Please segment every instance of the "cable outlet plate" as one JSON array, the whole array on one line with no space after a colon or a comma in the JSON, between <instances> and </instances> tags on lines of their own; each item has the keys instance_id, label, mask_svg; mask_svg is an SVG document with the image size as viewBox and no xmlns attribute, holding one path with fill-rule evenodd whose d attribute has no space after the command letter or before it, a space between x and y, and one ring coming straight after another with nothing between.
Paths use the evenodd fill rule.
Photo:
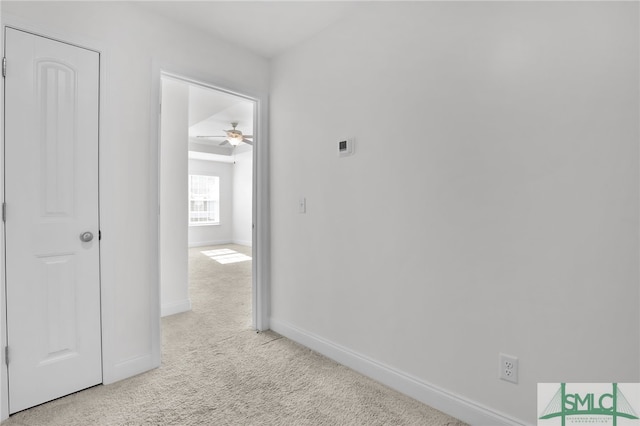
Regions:
<instances>
[{"instance_id":1,"label":"cable outlet plate","mask_svg":"<svg viewBox=\"0 0 640 426\"><path fill-rule=\"evenodd\" d=\"M518 384L518 358L510 355L499 353L499 368L498 377L503 380L514 383Z\"/></svg>"}]
</instances>

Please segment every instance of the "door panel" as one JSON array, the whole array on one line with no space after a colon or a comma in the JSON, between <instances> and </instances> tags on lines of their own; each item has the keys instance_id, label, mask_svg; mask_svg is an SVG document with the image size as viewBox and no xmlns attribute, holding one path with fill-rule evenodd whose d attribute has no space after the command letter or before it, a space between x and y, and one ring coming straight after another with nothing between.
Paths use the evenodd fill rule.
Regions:
<instances>
[{"instance_id":1,"label":"door panel","mask_svg":"<svg viewBox=\"0 0 640 426\"><path fill-rule=\"evenodd\" d=\"M11 414L102 382L98 221L98 135L99 53L17 30L6 28L7 75L5 80L5 198L7 205L6 234L7 334L9 353L9 401ZM79 236L89 231L96 237L84 243Z\"/></svg>"}]
</instances>

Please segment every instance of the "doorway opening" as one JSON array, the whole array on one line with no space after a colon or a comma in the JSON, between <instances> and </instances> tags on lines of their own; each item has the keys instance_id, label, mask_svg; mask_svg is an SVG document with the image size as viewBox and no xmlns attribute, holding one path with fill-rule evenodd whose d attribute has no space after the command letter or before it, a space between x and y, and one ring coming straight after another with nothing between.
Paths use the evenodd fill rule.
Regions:
<instances>
[{"instance_id":1,"label":"doorway opening","mask_svg":"<svg viewBox=\"0 0 640 426\"><path fill-rule=\"evenodd\" d=\"M159 177L160 187L160 271L161 315L166 318L186 311L192 317L208 323L231 322L220 326L225 329L234 323L242 329L259 328L256 322L256 269L254 262L256 252L254 218L256 211L256 155L255 144L259 143L257 120L257 100L177 76L162 73L161 78L160 165ZM185 336L188 327L170 325L178 321L173 319L163 320L163 328L176 335Z\"/></svg>"}]
</instances>

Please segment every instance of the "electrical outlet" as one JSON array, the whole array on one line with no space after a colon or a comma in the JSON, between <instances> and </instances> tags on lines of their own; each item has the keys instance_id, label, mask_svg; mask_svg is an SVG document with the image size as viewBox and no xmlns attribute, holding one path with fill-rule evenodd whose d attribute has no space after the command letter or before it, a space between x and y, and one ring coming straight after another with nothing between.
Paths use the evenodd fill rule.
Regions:
<instances>
[{"instance_id":1,"label":"electrical outlet","mask_svg":"<svg viewBox=\"0 0 640 426\"><path fill-rule=\"evenodd\" d=\"M514 383L518 384L518 358L513 356L500 353L499 356L499 372L498 377L500 379Z\"/></svg>"}]
</instances>

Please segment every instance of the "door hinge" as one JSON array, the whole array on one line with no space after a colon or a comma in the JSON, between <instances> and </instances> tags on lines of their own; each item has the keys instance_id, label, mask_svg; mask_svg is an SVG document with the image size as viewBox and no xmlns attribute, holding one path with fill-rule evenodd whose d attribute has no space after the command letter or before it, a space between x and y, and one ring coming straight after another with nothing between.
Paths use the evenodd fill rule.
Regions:
<instances>
[{"instance_id":1,"label":"door hinge","mask_svg":"<svg viewBox=\"0 0 640 426\"><path fill-rule=\"evenodd\" d=\"M6 77L6 73L7 61L6 57L3 57L2 64L2 74L3 78Z\"/></svg>"},{"instance_id":2,"label":"door hinge","mask_svg":"<svg viewBox=\"0 0 640 426\"><path fill-rule=\"evenodd\" d=\"M101 238L101 230L99 230L98 233L98 239L100 242Z\"/></svg>"},{"instance_id":3,"label":"door hinge","mask_svg":"<svg viewBox=\"0 0 640 426\"><path fill-rule=\"evenodd\" d=\"M2 205L2 221L6 223L6 202L3 202Z\"/></svg>"},{"instance_id":4,"label":"door hinge","mask_svg":"<svg viewBox=\"0 0 640 426\"><path fill-rule=\"evenodd\" d=\"M9 364L9 350L8 346L5 346L5 362L8 367Z\"/></svg>"}]
</instances>

